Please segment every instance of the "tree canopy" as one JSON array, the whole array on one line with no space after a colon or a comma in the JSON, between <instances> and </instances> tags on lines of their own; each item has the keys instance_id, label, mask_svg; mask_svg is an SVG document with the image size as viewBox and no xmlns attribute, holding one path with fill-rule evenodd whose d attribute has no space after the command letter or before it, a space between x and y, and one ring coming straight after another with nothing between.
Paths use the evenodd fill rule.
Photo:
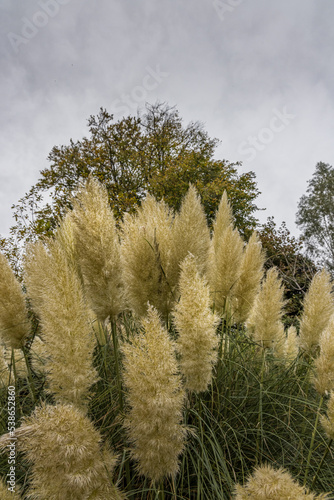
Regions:
<instances>
[{"instance_id":1,"label":"tree canopy","mask_svg":"<svg viewBox=\"0 0 334 500\"><path fill-rule=\"evenodd\" d=\"M302 233L302 238L305 244L308 254L314 258L320 263L327 266L330 270L334 271L334 169L331 165L319 162L312 177L308 182L308 186L306 194L301 197L298 206L298 211L296 215L296 223L299 227Z\"/></svg>"},{"instance_id":2,"label":"tree canopy","mask_svg":"<svg viewBox=\"0 0 334 500\"><path fill-rule=\"evenodd\" d=\"M278 228L273 217L269 217L266 222L262 227L259 233L263 248L265 249L267 258L265 266L267 270L274 266L278 268L285 287L285 299L286 301L284 321L287 325L297 324L297 319L302 310L304 296L309 287L312 279L318 269L312 260L303 254L303 244L291 234L284 221Z\"/></svg>"},{"instance_id":3,"label":"tree canopy","mask_svg":"<svg viewBox=\"0 0 334 500\"><path fill-rule=\"evenodd\" d=\"M71 199L76 189L91 174L99 179L107 188L110 204L117 219L121 219L123 212L133 212L149 192L159 200L163 197L172 209L178 209L190 183L194 185L201 196L209 221L213 218L224 190L226 190L233 209L236 224L242 234L246 235L258 224L254 214L258 207L253 203L259 193L253 172L238 173L239 164L215 159L214 155L219 140L210 138L200 122L192 122L185 126L177 110L164 103L157 103L153 105L147 104L144 112L136 117L128 116L114 122L112 114L101 108L98 114L89 118L88 123L89 136L75 142L71 139L68 145L56 146L52 149L48 157L50 166L41 171L39 180L19 202L13 206L16 223L11 229L12 238L20 242L29 241L39 236L52 234L60 218L71 205Z\"/></svg>"}]
</instances>

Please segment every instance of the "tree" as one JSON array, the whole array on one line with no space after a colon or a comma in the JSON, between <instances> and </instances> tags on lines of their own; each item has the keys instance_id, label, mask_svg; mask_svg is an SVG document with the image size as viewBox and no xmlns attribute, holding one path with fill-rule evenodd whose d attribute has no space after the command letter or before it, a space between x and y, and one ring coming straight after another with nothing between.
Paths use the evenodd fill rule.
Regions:
<instances>
[{"instance_id":1,"label":"tree","mask_svg":"<svg viewBox=\"0 0 334 500\"><path fill-rule=\"evenodd\" d=\"M310 283L318 268L310 258L304 256L302 252L303 248L302 242L291 235L284 221L278 229L273 217L269 217L259 232L259 235L267 256L265 268L269 269L274 266L278 268L285 287L285 297L286 303L284 321L286 325L297 324L297 320L302 310L304 296L309 287Z\"/></svg>"},{"instance_id":2,"label":"tree","mask_svg":"<svg viewBox=\"0 0 334 500\"><path fill-rule=\"evenodd\" d=\"M51 166L41 171L40 179L18 203L13 206L16 223L11 229L11 234L15 241L23 243L40 236L52 234L60 218L72 204L71 200L75 191L90 174L98 178L107 188L111 206L117 219L121 219L123 212L133 212L149 192L159 200L163 198L174 209L178 209L190 183L194 184L201 196L209 221L213 218L222 194L226 188L233 210L236 223L242 234L246 235L258 224L254 214L257 208L254 202L259 193L253 172L238 174L237 168L239 164L213 158L219 140L210 138L199 122L193 122L184 126L177 110L163 103L158 103L153 105L147 105L144 113L136 117L128 116L114 123L112 114L101 108L99 113L88 120L89 136L75 142L71 140L68 146L54 146L48 157Z\"/></svg>"},{"instance_id":3,"label":"tree","mask_svg":"<svg viewBox=\"0 0 334 500\"><path fill-rule=\"evenodd\" d=\"M334 271L334 169L331 165L319 162L312 177L308 182L307 194L303 195L300 199L296 216L296 222L302 232L302 238L307 250L308 254L317 260L320 264L325 265L331 270Z\"/></svg>"}]
</instances>

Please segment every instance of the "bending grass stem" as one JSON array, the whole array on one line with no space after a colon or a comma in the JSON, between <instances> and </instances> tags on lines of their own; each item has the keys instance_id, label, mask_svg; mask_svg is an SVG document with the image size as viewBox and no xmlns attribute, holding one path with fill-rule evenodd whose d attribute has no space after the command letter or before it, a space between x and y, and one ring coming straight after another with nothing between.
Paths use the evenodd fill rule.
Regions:
<instances>
[{"instance_id":1,"label":"bending grass stem","mask_svg":"<svg viewBox=\"0 0 334 500\"><path fill-rule=\"evenodd\" d=\"M264 347L262 347L262 355L261 374L260 383L259 406L259 411L257 427L257 432L256 453L256 457L255 461L256 465L260 464L262 462L263 448L263 384L265 364L265 358L266 352Z\"/></svg>"},{"instance_id":2,"label":"bending grass stem","mask_svg":"<svg viewBox=\"0 0 334 500\"><path fill-rule=\"evenodd\" d=\"M119 403L121 412L123 411L124 403L123 405L123 400L122 385L120 369L119 360L119 350L117 332L116 324L115 320L111 320L111 326L113 345L114 350L114 354L116 373L116 377L118 389Z\"/></svg>"},{"instance_id":3,"label":"bending grass stem","mask_svg":"<svg viewBox=\"0 0 334 500\"><path fill-rule=\"evenodd\" d=\"M28 377L29 387L30 390L32 395L32 398L35 404L37 404L37 400L34 382L33 381L31 370L25 346L22 346L22 349L24 356L27 368Z\"/></svg>"},{"instance_id":4,"label":"bending grass stem","mask_svg":"<svg viewBox=\"0 0 334 500\"><path fill-rule=\"evenodd\" d=\"M311 485L311 489L312 489L314 485L319 473L326 458L331 446L333 442L333 439L329 439L331 440L329 441L326 449L320 463L316 472L313 478Z\"/></svg>"},{"instance_id":5,"label":"bending grass stem","mask_svg":"<svg viewBox=\"0 0 334 500\"><path fill-rule=\"evenodd\" d=\"M319 420L321 410L324 399L323 395L321 395L317 412L317 414L316 418L312 435L310 447L307 460L306 468L305 472L303 485L305 486L307 481L308 474L310 466L310 463L312 455L315 438Z\"/></svg>"}]
</instances>

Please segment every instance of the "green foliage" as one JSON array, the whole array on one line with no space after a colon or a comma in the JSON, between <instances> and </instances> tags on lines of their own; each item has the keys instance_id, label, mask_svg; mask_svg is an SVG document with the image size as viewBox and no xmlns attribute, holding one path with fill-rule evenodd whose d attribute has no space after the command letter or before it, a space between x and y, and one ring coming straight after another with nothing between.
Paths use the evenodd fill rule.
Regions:
<instances>
[{"instance_id":1,"label":"green foliage","mask_svg":"<svg viewBox=\"0 0 334 500\"><path fill-rule=\"evenodd\" d=\"M302 231L302 235L307 251L322 264L326 265L330 270L334 270L334 169L331 165L319 162L312 177L308 183L307 194L303 195L300 199L296 216L296 222Z\"/></svg>"},{"instance_id":2,"label":"green foliage","mask_svg":"<svg viewBox=\"0 0 334 500\"><path fill-rule=\"evenodd\" d=\"M278 268L285 287L285 299L287 302L285 309L284 323L288 326L292 325L297 326L298 322L298 317L301 315L303 299L313 277L317 271L317 267L311 259L303 255L302 250L302 242L291 235L284 221L278 229L273 217L269 217L259 232L263 248L265 249L267 258L265 266L267 270L273 266Z\"/></svg>"},{"instance_id":3,"label":"green foliage","mask_svg":"<svg viewBox=\"0 0 334 500\"><path fill-rule=\"evenodd\" d=\"M199 122L192 122L185 127L177 110L166 105L158 103L154 105L147 105L145 112L142 116L134 117L128 116L114 123L112 114L101 108L99 113L88 120L89 136L75 142L71 140L69 145L55 146L48 156L50 166L41 171L41 177L25 196L13 207L16 224L10 230L18 243L30 241L44 235L52 234L60 218L72 204L71 200L74 192L90 174L99 179L107 188L110 204L116 219L120 219L124 212L133 212L145 197L147 193L154 195L159 201L162 197L174 209L178 209L190 183L194 184L200 194L209 220L213 218L223 192L226 188L231 203L238 228L244 234L255 228L257 221L253 214L257 209L254 201L259 194L253 172L238 174L237 168L240 163L230 163L225 160L214 160L214 153L219 141L210 138Z\"/></svg>"}]
</instances>

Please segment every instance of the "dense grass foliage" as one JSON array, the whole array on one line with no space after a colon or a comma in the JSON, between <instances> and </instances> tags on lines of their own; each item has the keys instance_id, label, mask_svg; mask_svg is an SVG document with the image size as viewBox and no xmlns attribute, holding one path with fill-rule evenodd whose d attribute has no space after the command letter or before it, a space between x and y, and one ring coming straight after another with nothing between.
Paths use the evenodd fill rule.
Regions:
<instances>
[{"instance_id":1,"label":"dense grass foliage","mask_svg":"<svg viewBox=\"0 0 334 500\"><path fill-rule=\"evenodd\" d=\"M120 456L113 478L129 498L155 498L157 494L164 498L196 499L230 499L236 483L244 483L255 466L265 462L287 468L302 484L308 467L307 485L317 492L331 491L334 483L334 467L332 451L328 451L328 440L320 425L315 428L320 398L310 382L312 371L311 362L302 356L289 363L277 359L268 351L264 351L246 335L242 328L228 327L223 321L219 327L221 348L211 387L206 392L198 394L188 394L184 410L184 423L189 430L185 451L181 457L180 470L174 481L166 479L158 488L136 472L136 464L129 458L127 437L123 424L129 410L124 389L119 383L118 371L122 365L121 351L115 352L110 325L104 326L96 323L94 329L98 340L94 355L94 364L101 378L91 389L88 414L103 437ZM30 414L34 407L42 401L54 402L45 392L45 375L32 369L32 381L36 398L35 402L26 379L17 379L17 426L22 415ZM123 315L114 327L121 342L131 338L138 327L130 315ZM18 465L17 480L25 489L29 483L29 466L19 454L17 461ZM6 399L7 391L4 387L1 391L1 433L6 432ZM4 453L1 457L1 473L3 477L8 471L7 458ZM32 347L28 354L29 364L37 355ZM309 455L313 433L315 433L310 460ZM174 337L175 331L170 326L170 335Z\"/></svg>"}]
</instances>

